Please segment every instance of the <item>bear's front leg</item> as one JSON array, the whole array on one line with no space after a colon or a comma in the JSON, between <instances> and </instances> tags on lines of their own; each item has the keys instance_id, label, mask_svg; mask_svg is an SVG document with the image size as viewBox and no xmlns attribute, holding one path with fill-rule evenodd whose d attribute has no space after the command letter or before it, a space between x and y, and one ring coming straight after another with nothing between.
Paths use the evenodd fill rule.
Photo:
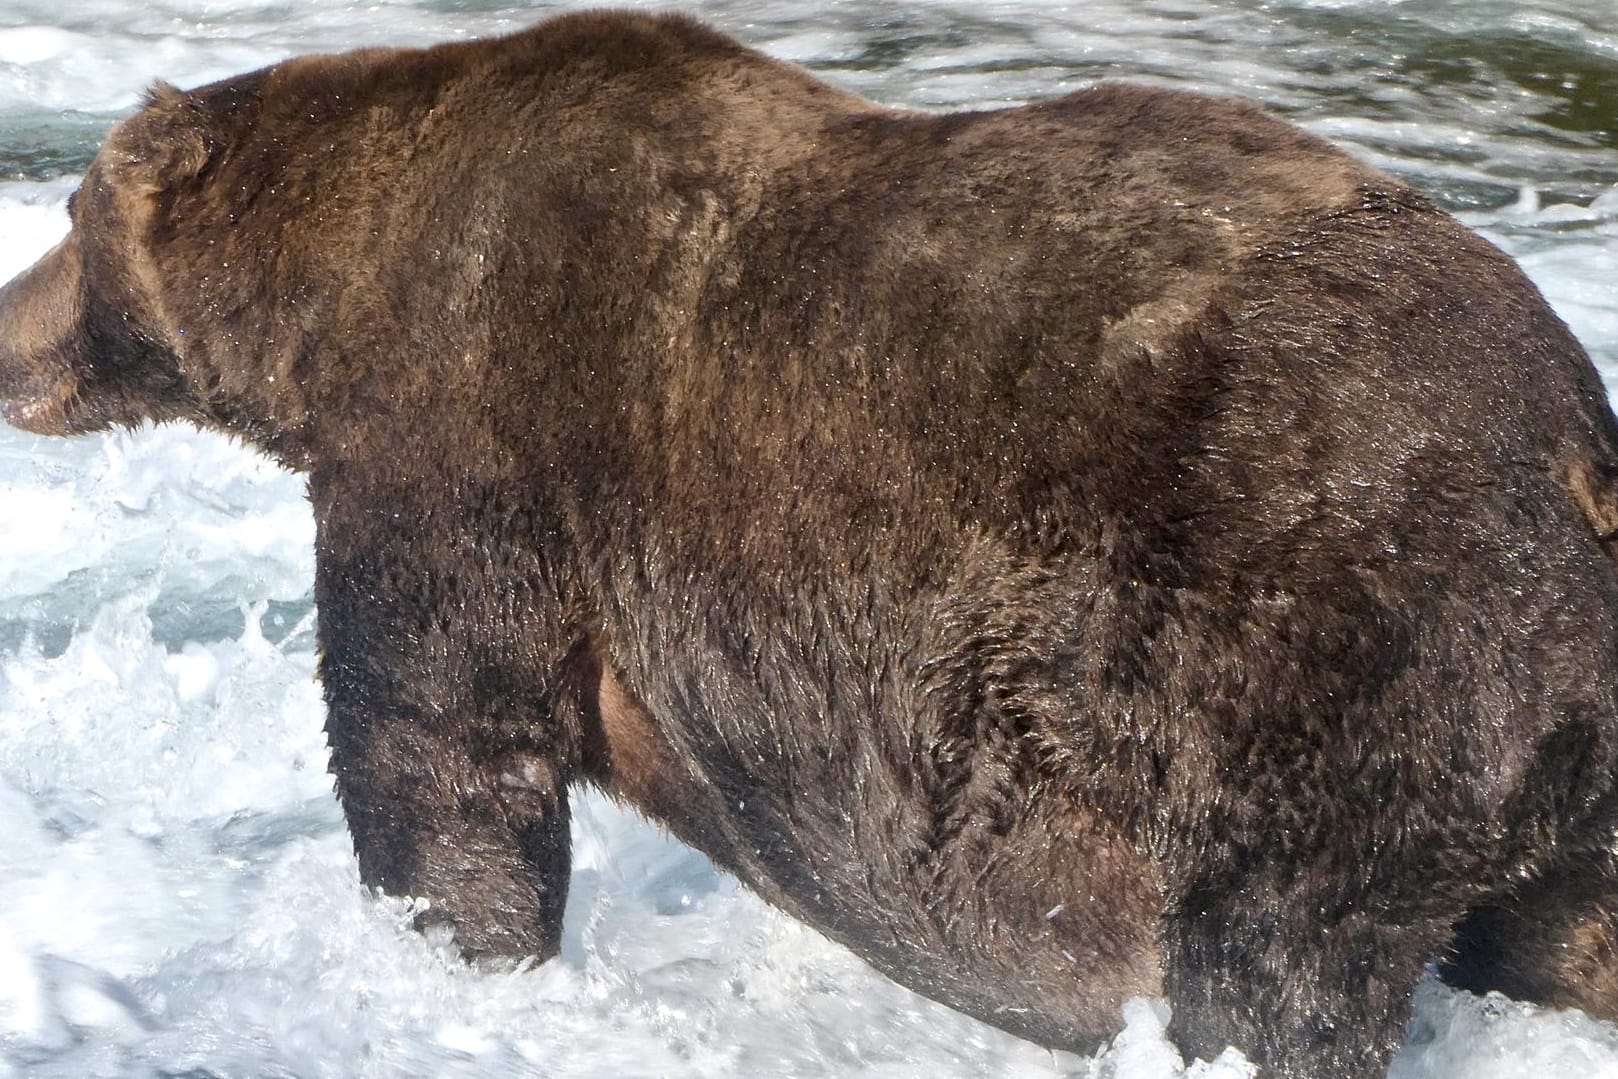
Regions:
<instances>
[{"instance_id":1,"label":"bear's front leg","mask_svg":"<svg viewBox=\"0 0 1618 1079\"><path fill-rule=\"evenodd\" d=\"M390 894L422 897L430 903L417 925L448 925L466 956L552 957L558 950L570 863L567 783L577 756L576 724L565 723L555 707L563 649L551 631L556 605L532 574L509 579L515 568L490 565L487 539L466 545L442 536L421 537L387 533L384 541L359 544L336 527L343 517L316 506L320 524L316 589L331 766L365 883Z\"/></svg>"}]
</instances>

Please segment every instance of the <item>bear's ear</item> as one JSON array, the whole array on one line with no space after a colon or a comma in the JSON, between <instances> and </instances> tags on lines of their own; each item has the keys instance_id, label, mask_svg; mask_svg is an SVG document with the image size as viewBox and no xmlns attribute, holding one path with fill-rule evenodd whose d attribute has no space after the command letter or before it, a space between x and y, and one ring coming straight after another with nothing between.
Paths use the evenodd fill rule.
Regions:
<instances>
[{"instance_id":1,"label":"bear's ear","mask_svg":"<svg viewBox=\"0 0 1618 1079\"><path fill-rule=\"evenodd\" d=\"M120 126L107 141L108 164L118 175L121 187L154 194L200 176L227 147L243 106L257 95L234 80L187 92L160 81L147 92L144 108Z\"/></svg>"},{"instance_id":2,"label":"bear's ear","mask_svg":"<svg viewBox=\"0 0 1618 1079\"><path fill-rule=\"evenodd\" d=\"M190 179L200 175L221 147L220 134L213 129L213 116L203 99L187 94L170 84L159 81L147 93L147 111L164 122L153 126L165 139L159 146L151 146L146 161L160 160L160 174L172 180Z\"/></svg>"},{"instance_id":3,"label":"bear's ear","mask_svg":"<svg viewBox=\"0 0 1618 1079\"><path fill-rule=\"evenodd\" d=\"M119 127L108 141L108 165L117 173L121 187L153 193L201 175L221 147L217 133L213 130L209 113L201 101L167 83L158 82L147 93L144 108Z\"/></svg>"}]
</instances>

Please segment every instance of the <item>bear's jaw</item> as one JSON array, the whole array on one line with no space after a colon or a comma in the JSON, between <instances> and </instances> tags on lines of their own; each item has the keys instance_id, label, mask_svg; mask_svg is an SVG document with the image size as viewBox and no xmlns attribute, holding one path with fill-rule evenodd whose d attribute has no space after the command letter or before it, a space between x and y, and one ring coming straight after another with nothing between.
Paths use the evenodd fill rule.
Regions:
<instances>
[{"instance_id":1,"label":"bear's jaw","mask_svg":"<svg viewBox=\"0 0 1618 1079\"><path fill-rule=\"evenodd\" d=\"M67 407L75 392L73 384L65 380L56 383L41 392L27 393L10 400L0 401L0 416L8 425L33 434L55 436L77 433L69 420Z\"/></svg>"}]
</instances>

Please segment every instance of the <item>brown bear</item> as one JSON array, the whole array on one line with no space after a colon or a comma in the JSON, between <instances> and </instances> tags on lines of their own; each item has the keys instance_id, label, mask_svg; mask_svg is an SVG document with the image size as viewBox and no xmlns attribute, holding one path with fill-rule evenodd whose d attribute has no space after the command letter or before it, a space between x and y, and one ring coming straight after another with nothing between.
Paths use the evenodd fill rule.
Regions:
<instances>
[{"instance_id":1,"label":"brown bear","mask_svg":"<svg viewBox=\"0 0 1618 1079\"><path fill-rule=\"evenodd\" d=\"M1404 186L1251 105L1154 88L1107 84L1026 108L936 116L877 107L683 18L587 13L498 40L299 59L186 93L164 86L107 140L75 195L68 239L0 294L0 398L12 424L58 435L150 420L186 420L237 435L306 475L318 527L316 594L332 765L365 882L423 898L470 956L553 955L569 877L568 787L590 782L640 808L775 903L918 991L1040 1042L1087 1052L1117 1030L1128 997L1166 996L1181 1049L1207 1057L1234 1043L1274 1076L1343 1079L1383 1073L1427 961L1461 984L1618 1018L1618 781L1617 430L1587 356L1511 262Z\"/></svg>"}]
</instances>

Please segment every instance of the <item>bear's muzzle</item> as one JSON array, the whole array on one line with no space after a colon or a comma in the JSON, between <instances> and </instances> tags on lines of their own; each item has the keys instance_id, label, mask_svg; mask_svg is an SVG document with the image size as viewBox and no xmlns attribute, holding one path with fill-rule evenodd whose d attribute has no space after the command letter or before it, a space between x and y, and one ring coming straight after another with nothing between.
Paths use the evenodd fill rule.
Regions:
<instances>
[{"instance_id":1,"label":"bear's muzzle","mask_svg":"<svg viewBox=\"0 0 1618 1079\"><path fill-rule=\"evenodd\" d=\"M73 433L69 407L79 391L80 377L73 360L83 334L81 276L74 237L70 235L33 265L0 289L0 415L8 424L36 434L55 435Z\"/></svg>"}]
</instances>

